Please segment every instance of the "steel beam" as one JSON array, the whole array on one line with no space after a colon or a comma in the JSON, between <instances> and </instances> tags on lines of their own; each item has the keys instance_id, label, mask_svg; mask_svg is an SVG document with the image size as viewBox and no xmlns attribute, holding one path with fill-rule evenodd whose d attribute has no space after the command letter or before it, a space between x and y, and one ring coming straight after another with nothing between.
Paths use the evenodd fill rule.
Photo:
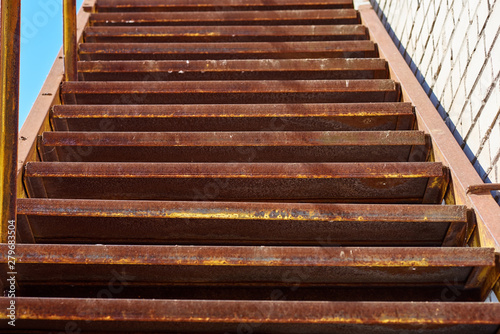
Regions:
<instances>
[{"instance_id":1,"label":"steel beam","mask_svg":"<svg viewBox=\"0 0 500 334\"><path fill-rule=\"evenodd\" d=\"M65 73L65 81L78 81L77 66L77 36L76 13L76 0L64 0L63 5L63 18L64 42L63 49L64 47Z\"/></svg>"},{"instance_id":2,"label":"steel beam","mask_svg":"<svg viewBox=\"0 0 500 334\"><path fill-rule=\"evenodd\" d=\"M1 186L0 241L5 244L8 239L8 228L12 221L15 221L16 209L16 172L18 129L19 99L20 40L20 0L3 0L1 4L1 78L0 97L1 105L0 152L0 182Z\"/></svg>"}]
</instances>

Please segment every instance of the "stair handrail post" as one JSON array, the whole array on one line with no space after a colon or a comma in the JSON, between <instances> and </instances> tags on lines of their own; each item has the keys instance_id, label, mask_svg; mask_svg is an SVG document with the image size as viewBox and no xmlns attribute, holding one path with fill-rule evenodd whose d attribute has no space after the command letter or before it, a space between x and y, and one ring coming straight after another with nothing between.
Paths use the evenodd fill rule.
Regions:
<instances>
[{"instance_id":1,"label":"stair handrail post","mask_svg":"<svg viewBox=\"0 0 500 334\"><path fill-rule=\"evenodd\" d=\"M78 81L77 64L77 29L76 0L63 0L63 41L65 77L65 81Z\"/></svg>"},{"instance_id":2,"label":"stair handrail post","mask_svg":"<svg viewBox=\"0 0 500 334\"><path fill-rule=\"evenodd\" d=\"M19 105L20 36L20 0L1 0L1 50L0 57L1 67L0 71L1 80L0 91L1 115L0 136L1 140L0 151L1 166L0 171L1 193L0 224L1 228L0 235L0 243L6 243L11 241L15 242L17 186L17 160Z\"/></svg>"}]
</instances>

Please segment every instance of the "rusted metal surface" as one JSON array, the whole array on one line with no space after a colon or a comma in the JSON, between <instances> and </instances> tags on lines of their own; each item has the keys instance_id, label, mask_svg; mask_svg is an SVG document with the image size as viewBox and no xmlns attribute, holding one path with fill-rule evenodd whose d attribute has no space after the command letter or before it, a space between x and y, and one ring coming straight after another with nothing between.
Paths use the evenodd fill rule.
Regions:
<instances>
[{"instance_id":1,"label":"rusted metal surface","mask_svg":"<svg viewBox=\"0 0 500 334\"><path fill-rule=\"evenodd\" d=\"M44 162L26 164L25 178L31 197L72 198L194 200L201 198L212 200L305 201L346 201L380 203L439 203L443 197L442 187L446 186L446 174L439 163L91 163ZM207 188L209 195L202 195ZM72 189L79 189L77 194Z\"/></svg>"},{"instance_id":2,"label":"rusted metal surface","mask_svg":"<svg viewBox=\"0 0 500 334\"><path fill-rule=\"evenodd\" d=\"M75 152L82 152L80 161L179 162L246 162L250 160L254 162L335 162L425 161L427 156L426 138L422 132L415 131L353 132L291 132L269 131L267 132L157 132L50 132L44 133L40 140L39 149L42 161L74 161Z\"/></svg>"},{"instance_id":3,"label":"rusted metal surface","mask_svg":"<svg viewBox=\"0 0 500 334\"><path fill-rule=\"evenodd\" d=\"M76 97L76 103L89 104L114 104L118 101L131 101L141 104L148 104L175 103L179 104L192 103L279 103L338 102L342 103L351 102L396 102L399 95L398 85L392 80L267 80L263 81L174 81L170 82L164 81L144 82L140 81L110 82L63 82L61 89L63 103L72 104Z\"/></svg>"},{"instance_id":4,"label":"rusted metal surface","mask_svg":"<svg viewBox=\"0 0 500 334\"><path fill-rule=\"evenodd\" d=\"M214 164L126 163L108 163L104 164L96 163L73 163L31 162L26 165L26 177L81 177L85 176L104 177L149 178L177 177L186 178L209 178L213 177L226 178L321 178L330 179L350 177L355 178L406 178L439 177L443 175L442 164L429 162L421 163L340 163L311 164L301 163L292 164L236 163Z\"/></svg>"},{"instance_id":5,"label":"rusted metal surface","mask_svg":"<svg viewBox=\"0 0 500 334\"><path fill-rule=\"evenodd\" d=\"M450 168L453 181L454 196L456 203L470 205L475 211L478 222L478 229L481 246L495 247L500 253L500 226L499 222L500 208L490 194L466 194L468 186L482 184L481 180L432 104L394 45L374 11L370 6L363 6L360 10L362 21L370 31L373 41L377 43L382 57L388 61L393 78L402 84L403 99L408 102L412 102L416 107L419 129L431 134L434 154L437 161L441 161Z\"/></svg>"},{"instance_id":6,"label":"rusted metal surface","mask_svg":"<svg viewBox=\"0 0 500 334\"><path fill-rule=\"evenodd\" d=\"M273 132L160 132L136 132L117 133L99 132L47 132L43 134L41 144L48 146L177 146L346 146L365 145L369 146L382 145L392 146L405 145L425 145L425 136L423 132L416 131L350 132L278 132Z\"/></svg>"},{"instance_id":7,"label":"rusted metal surface","mask_svg":"<svg viewBox=\"0 0 500 334\"><path fill-rule=\"evenodd\" d=\"M111 264L175 266L181 265L198 266L230 266L237 267L304 266L319 267L340 266L363 267L367 266L378 267L430 267L481 266L492 267L495 263L494 248L447 248L433 247L421 248L399 247L252 247L232 246L225 247L205 246L178 246L86 245L68 245L18 244L18 256L20 264L86 264L90 265ZM7 263L7 252L0 256L1 263ZM2 251L8 249L8 245L0 245Z\"/></svg>"},{"instance_id":8,"label":"rusted metal surface","mask_svg":"<svg viewBox=\"0 0 500 334\"><path fill-rule=\"evenodd\" d=\"M268 80L261 82L256 82L234 81L229 83L223 82L147 82L66 82L62 84L62 94L133 94L148 93L152 94L173 93L179 94L184 93L257 93L261 92L274 93L298 93L303 92L307 93L354 92L363 92L361 93L376 91L388 92L395 91L397 86L394 81L388 79L384 80L357 80L353 81L343 80L319 80L311 81L305 80L301 81L297 80L282 81Z\"/></svg>"},{"instance_id":9,"label":"rusted metal surface","mask_svg":"<svg viewBox=\"0 0 500 334\"><path fill-rule=\"evenodd\" d=\"M465 333L494 333L500 326L492 315L498 307L484 304L460 304L455 310L435 300L483 300L500 274L495 267L499 257L493 248L462 247L478 240L470 210L463 206L441 205L451 179L447 168L427 154L431 146L429 136L415 130L412 104L400 102L400 84L388 78L388 65L379 57L375 42L355 39L368 37L356 12L332 9L353 6L351 1L282 0L274 1L218 0L214 1L98 0L85 39L80 45L80 82L65 82L60 89L63 106L55 106L49 116L55 132L41 135L38 147L41 161L26 164L24 185L32 198L20 200L18 216L22 241L40 244L19 244L18 286L22 296L61 296L70 306L83 301L71 297L97 296L108 289L112 272L131 279L120 296L111 295L109 309L78 309L36 306L25 313L34 320L19 319L21 326L59 331L72 315L88 331L111 331L238 332L238 323L259 324L250 328L253 332L334 332L351 333L415 331ZM274 314L274 291L291 291L286 300L298 300L289 315L280 309ZM137 312L129 317L127 305L142 306L138 303L162 302L161 306L150 304L146 317ZM361 300L426 300L432 303L365 304ZM270 300L271 313L251 313L261 306L256 300ZM174 300L152 301L159 298L204 299L181 304ZM343 304L342 315L322 307ZM318 300L351 300L357 303L318 303ZM191 313L184 318L167 307L177 308L181 314L190 307ZM228 304L220 299L231 299L237 304Z\"/></svg>"},{"instance_id":10,"label":"rusted metal surface","mask_svg":"<svg viewBox=\"0 0 500 334\"><path fill-rule=\"evenodd\" d=\"M270 43L254 42L228 43L152 43L148 44L142 43L84 43L79 46L80 60L155 60L178 59L182 60L201 59L215 59L290 58L331 58L346 57L353 58L376 57L377 53L373 42L364 40L356 41L332 41L324 42L320 41L306 42L274 42Z\"/></svg>"},{"instance_id":11,"label":"rusted metal surface","mask_svg":"<svg viewBox=\"0 0 500 334\"><path fill-rule=\"evenodd\" d=\"M66 245L21 244L17 248L17 279L19 285L58 282L63 285L73 284L78 285L101 284L108 282L111 269L135 279L130 284L142 286L167 285L240 286L294 286L297 282L293 279L286 279L290 270L301 268L304 273L299 285L312 287L345 286L420 286L436 285L443 286L450 281L463 286L468 282L471 270L494 266L494 249L490 248L376 247L305 247L251 246L200 246ZM7 256L1 256L0 263L7 263ZM6 250L6 244L0 250Z\"/></svg>"},{"instance_id":12,"label":"rusted metal surface","mask_svg":"<svg viewBox=\"0 0 500 334\"><path fill-rule=\"evenodd\" d=\"M347 40L362 40L367 39L367 31L363 25L295 25L291 26L194 26L142 27L88 27L85 31L85 41L91 43L119 42L124 43L181 42L273 42L296 41L324 41Z\"/></svg>"},{"instance_id":13,"label":"rusted metal surface","mask_svg":"<svg viewBox=\"0 0 500 334\"><path fill-rule=\"evenodd\" d=\"M264 10L273 9L297 9L308 8L312 9L323 8L335 9L336 8L353 8L352 0L293 0L261 1L251 0L253 1L233 0L215 0L217 1L207 0L187 1L179 0L166 2L162 0L141 0L137 1L107 0L98 0L96 5L98 11L140 11L144 10L151 11L157 11L194 10L198 11L209 10L224 10L225 8L241 10L264 9Z\"/></svg>"},{"instance_id":14,"label":"rusted metal surface","mask_svg":"<svg viewBox=\"0 0 500 334\"><path fill-rule=\"evenodd\" d=\"M350 103L348 104L263 104L181 105L74 105L54 106L52 113L53 126L57 130L90 131L267 131L271 130L292 131L329 131L336 130L340 131L369 130L409 130L413 127L414 117L411 105L406 103Z\"/></svg>"},{"instance_id":15,"label":"rusted metal surface","mask_svg":"<svg viewBox=\"0 0 500 334\"><path fill-rule=\"evenodd\" d=\"M385 222L409 222L413 223L421 221L430 222L458 222L465 223L467 219L465 206L441 205L395 205L341 204L278 203L262 203L256 202L250 203L228 202L179 202L139 201L109 201L50 199L19 199L19 213L27 215L67 216L72 215L80 217L97 217L162 218L221 219L256 220L260 219L273 220L293 220L300 221L305 220L329 222L336 221L349 222L359 221L366 222L378 221Z\"/></svg>"},{"instance_id":16,"label":"rusted metal surface","mask_svg":"<svg viewBox=\"0 0 500 334\"><path fill-rule=\"evenodd\" d=\"M254 60L212 60L202 61L198 60L186 61L86 61L78 62L78 69L84 79L90 81L102 80L107 81L152 81L189 80L264 80L272 78L274 80L299 80L352 79L380 79L387 78L388 73L385 61L380 59L349 58L351 59L336 58L338 59L276 59Z\"/></svg>"},{"instance_id":17,"label":"rusted metal surface","mask_svg":"<svg viewBox=\"0 0 500 334\"><path fill-rule=\"evenodd\" d=\"M476 194L487 193L491 191L500 190L500 183L486 183L482 184L472 185L467 188L467 194Z\"/></svg>"},{"instance_id":18,"label":"rusted metal surface","mask_svg":"<svg viewBox=\"0 0 500 334\"><path fill-rule=\"evenodd\" d=\"M344 9L312 10L307 10L258 11L234 11L212 12L158 12L96 13L91 14L90 24L94 26L106 26L121 25L126 26L145 25L149 26L162 25L284 25L307 24L355 24L360 22L357 12L353 9Z\"/></svg>"},{"instance_id":19,"label":"rusted metal surface","mask_svg":"<svg viewBox=\"0 0 500 334\"><path fill-rule=\"evenodd\" d=\"M232 104L214 105L137 105L130 104L118 105L62 105L54 106L52 117L57 118L139 118L147 117L162 118L192 118L197 117L210 118L214 117L221 118L227 118L274 117L278 118L285 117L301 118L320 117L388 117L393 115L401 117L408 117L412 115L412 106L408 103L349 103L347 104L261 104L239 105ZM364 123L371 123L369 120Z\"/></svg>"},{"instance_id":20,"label":"rusted metal surface","mask_svg":"<svg viewBox=\"0 0 500 334\"><path fill-rule=\"evenodd\" d=\"M78 81L77 64L78 57L77 52L77 34L76 11L76 0L63 0L63 28L64 34L63 38L64 42L63 44L65 72L64 73L66 81Z\"/></svg>"},{"instance_id":21,"label":"rusted metal surface","mask_svg":"<svg viewBox=\"0 0 500 334\"><path fill-rule=\"evenodd\" d=\"M17 146L19 103L19 81L20 59L20 0L14 0L12 1L1 1L1 53L0 57L1 65L0 73L1 77L0 90L1 115L0 128L0 180L1 188L0 201L0 243L15 242L16 199L17 195L17 180L16 175L17 153Z\"/></svg>"},{"instance_id":22,"label":"rusted metal surface","mask_svg":"<svg viewBox=\"0 0 500 334\"><path fill-rule=\"evenodd\" d=\"M184 61L116 61L112 62L90 61L79 62L79 71L86 72L122 72L126 73L143 72L166 72L171 71L198 72L202 71L223 72L238 72L242 71L259 72L289 71L293 72L302 71L338 71L345 70L349 71L366 70L387 70L386 61L377 58L361 59L354 58L348 59L337 58L339 59L274 59L252 60L214 60L198 61L196 60L188 62Z\"/></svg>"},{"instance_id":23,"label":"rusted metal surface","mask_svg":"<svg viewBox=\"0 0 500 334\"><path fill-rule=\"evenodd\" d=\"M474 268L470 274L465 285L466 288L481 288L487 286L486 282L494 269L494 267L485 267L481 268ZM487 295L482 298L482 299L486 299ZM488 287L488 295L490 290Z\"/></svg>"},{"instance_id":24,"label":"rusted metal surface","mask_svg":"<svg viewBox=\"0 0 500 334\"><path fill-rule=\"evenodd\" d=\"M419 152L410 156L410 151L414 146L404 145L394 146L376 145L370 146L366 145L318 146L313 147L301 145L295 146L288 145L284 146L277 143L272 146L196 146L190 145L166 146L119 146L115 147L107 146L68 145L54 147L44 146L39 147L42 161L117 162L204 162L225 162L229 161L236 162L275 162L279 163L290 162L360 162L425 161L427 153L425 146L419 146Z\"/></svg>"},{"instance_id":25,"label":"rusted metal surface","mask_svg":"<svg viewBox=\"0 0 500 334\"><path fill-rule=\"evenodd\" d=\"M137 244L151 243L174 244L231 244L332 245L398 245L439 246L450 229L460 229L467 226L466 209L460 206L332 204L225 202L178 202L35 199L21 199L19 203L18 214L29 221L37 242L82 243L95 243L99 242ZM457 235L446 240L448 246L463 244L464 240ZM136 227L131 229L123 228L132 224Z\"/></svg>"},{"instance_id":26,"label":"rusted metal surface","mask_svg":"<svg viewBox=\"0 0 500 334\"><path fill-rule=\"evenodd\" d=\"M459 324L482 324L499 325L498 311L500 313L500 305L488 303L452 303L448 302L422 303L389 302L383 303L315 302L265 301L240 301L156 300L64 299L49 298L45 299L29 298L17 298L18 303L24 306L21 312L21 319L46 320L86 320L90 318L94 321L113 321L170 322L185 322L244 323L277 323L299 326L304 323L315 324L334 324L411 325L431 328ZM1 305L5 306L9 301L5 298L0 298ZM268 316L262 317L262 311ZM5 315L5 307L1 308ZM288 327L289 331L295 327ZM110 310L114 311L111 315Z\"/></svg>"}]
</instances>

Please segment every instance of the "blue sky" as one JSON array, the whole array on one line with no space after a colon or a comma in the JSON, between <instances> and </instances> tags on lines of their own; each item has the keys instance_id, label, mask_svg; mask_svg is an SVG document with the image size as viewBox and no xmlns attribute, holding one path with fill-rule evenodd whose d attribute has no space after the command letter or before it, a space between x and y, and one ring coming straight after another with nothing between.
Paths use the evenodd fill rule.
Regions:
<instances>
[{"instance_id":1,"label":"blue sky","mask_svg":"<svg viewBox=\"0 0 500 334\"><path fill-rule=\"evenodd\" d=\"M20 101L19 124L22 125L26 118L40 90L62 44L62 0L22 0L21 17L21 63L20 86ZM77 0L77 8L81 7L83 0Z\"/></svg>"}]
</instances>

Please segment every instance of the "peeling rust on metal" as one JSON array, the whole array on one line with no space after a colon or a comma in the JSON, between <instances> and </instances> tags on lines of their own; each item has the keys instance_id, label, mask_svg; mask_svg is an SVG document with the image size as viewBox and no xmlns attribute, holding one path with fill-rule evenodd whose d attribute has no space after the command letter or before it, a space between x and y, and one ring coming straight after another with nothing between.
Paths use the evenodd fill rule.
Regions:
<instances>
[{"instance_id":1,"label":"peeling rust on metal","mask_svg":"<svg viewBox=\"0 0 500 334\"><path fill-rule=\"evenodd\" d=\"M260 24L265 25L314 23L337 24L359 23L359 19L357 13L354 9L337 9L319 10L310 9L306 10L282 10L252 11L232 11L208 12L134 12L122 13L124 12L94 13L91 16L90 21L93 26L99 26L122 25L126 26L141 25L171 25L204 24L231 25L240 24Z\"/></svg>"}]
</instances>

